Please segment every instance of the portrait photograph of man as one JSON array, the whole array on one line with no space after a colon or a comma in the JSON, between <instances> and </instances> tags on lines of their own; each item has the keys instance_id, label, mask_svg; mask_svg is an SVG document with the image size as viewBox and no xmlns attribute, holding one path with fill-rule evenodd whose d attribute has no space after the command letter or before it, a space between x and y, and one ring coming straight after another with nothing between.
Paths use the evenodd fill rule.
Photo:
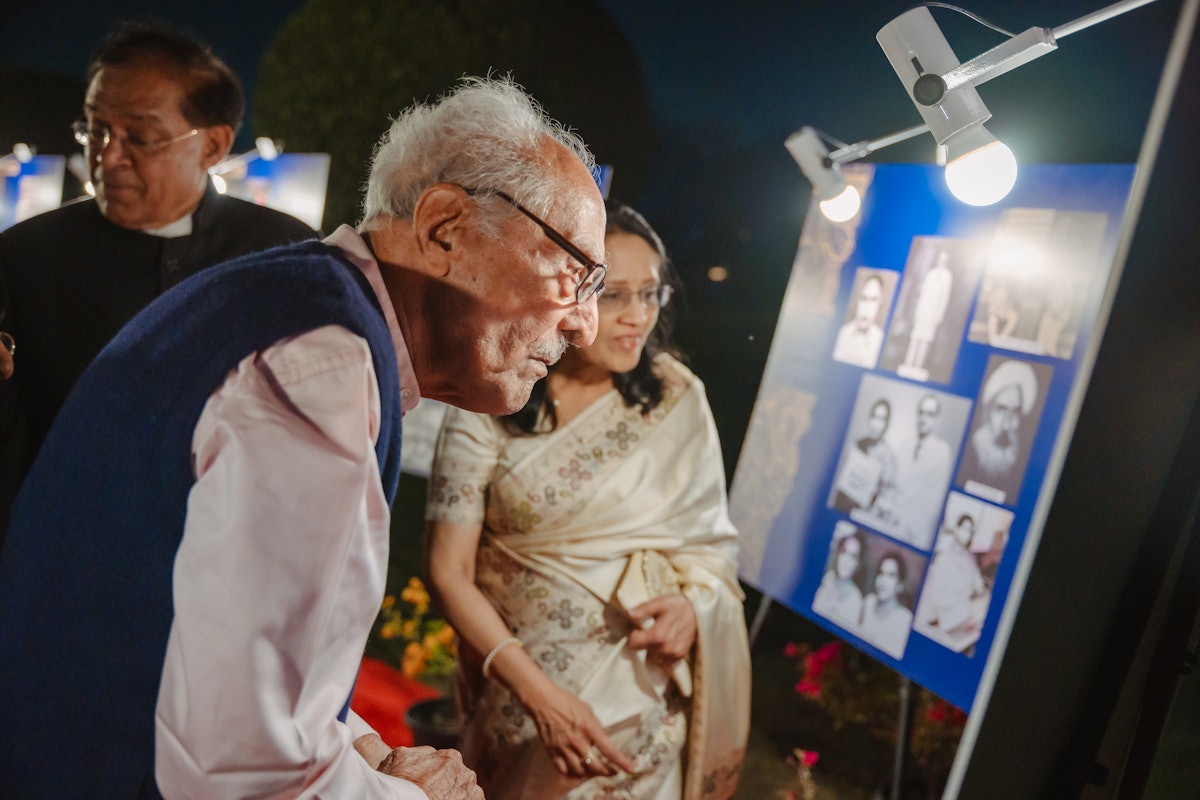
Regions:
<instances>
[{"instance_id":1,"label":"portrait photograph of man","mask_svg":"<svg viewBox=\"0 0 1200 800\"><path fill-rule=\"evenodd\" d=\"M894 272L861 267L856 272L847 309L846 321L839 329L832 353L834 360L860 367L872 368L876 365L884 337L883 323L887 316L897 277Z\"/></svg>"},{"instance_id":2,"label":"portrait photograph of man","mask_svg":"<svg viewBox=\"0 0 1200 800\"><path fill-rule=\"evenodd\" d=\"M1025 473L1052 372L1052 366L996 355L990 357L977 402L970 435L965 448L956 483L970 493L998 503L1015 504Z\"/></svg>"}]
</instances>

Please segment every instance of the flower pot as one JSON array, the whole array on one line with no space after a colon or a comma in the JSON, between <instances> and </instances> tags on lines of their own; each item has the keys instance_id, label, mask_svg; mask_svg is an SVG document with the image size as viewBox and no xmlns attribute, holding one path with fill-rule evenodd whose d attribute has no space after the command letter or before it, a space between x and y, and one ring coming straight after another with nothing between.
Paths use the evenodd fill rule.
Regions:
<instances>
[{"instance_id":1,"label":"flower pot","mask_svg":"<svg viewBox=\"0 0 1200 800\"><path fill-rule=\"evenodd\" d=\"M456 704L452 696L442 696L416 702L411 705L405 715L405 723L412 732L415 745L426 745L441 749L456 748L458 740L458 724Z\"/></svg>"}]
</instances>

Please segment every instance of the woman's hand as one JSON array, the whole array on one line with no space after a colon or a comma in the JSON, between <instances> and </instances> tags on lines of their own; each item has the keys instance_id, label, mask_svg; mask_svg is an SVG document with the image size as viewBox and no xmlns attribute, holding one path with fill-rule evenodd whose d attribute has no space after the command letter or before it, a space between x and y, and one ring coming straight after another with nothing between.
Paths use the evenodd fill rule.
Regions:
<instances>
[{"instance_id":1,"label":"woman's hand","mask_svg":"<svg viewBox=\"0 0 1200 800\"><path fill-rule=\"evenodd\" d=\"M525 698L524 703L534 720L540 737L556 768L565 775L576 778L616 775L618 770L632 773L635 768L635 762L611 741L589 705L570 692L547 680L538 698Z\"/></svg>"},{"instance_id":2,"label":"woman's hand","mask_svg":"<svg viewBox=\"0 0 1200 800\"><path fill-rule=\"evenodd\" d=\"M628 642L633 650L645 650L648 656L666 669L670 669L680 660L688 656L697 637L697 620L691 603L681 593L656 597L629 610L629 616L639 628L631 633Z\"/></svg>"}]
</instances>

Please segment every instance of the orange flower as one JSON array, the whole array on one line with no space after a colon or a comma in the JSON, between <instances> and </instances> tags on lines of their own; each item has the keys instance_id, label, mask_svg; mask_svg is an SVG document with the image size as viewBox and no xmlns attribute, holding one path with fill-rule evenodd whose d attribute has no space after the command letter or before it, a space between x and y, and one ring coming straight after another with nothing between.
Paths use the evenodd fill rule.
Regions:
<instances>
[{"instance_id":1,"label":"orange flower","mask_svg":"<svg viewBox=\"0 0 1200 800\"><path fill-rule=\"evenodd\" d=\"M421 580L417 577L413 575L410 579L406 587L401 593L401 599L413 605L416 614L421 615L425 614L429 608L430 598Z\"/></svg>"},{"instance_id":2,"label":"orange flower","mask_svg":"<svg viewBox=\"0 0 1200 800\"><path fill-rule=\"evenodd\" d=\"M419 675L424 669L426 660L426 656L424 651L420 644L416 642L410 642L406 647L402 658L401 671L406 677L414 678Z\"/></svg>"}]
</instances>

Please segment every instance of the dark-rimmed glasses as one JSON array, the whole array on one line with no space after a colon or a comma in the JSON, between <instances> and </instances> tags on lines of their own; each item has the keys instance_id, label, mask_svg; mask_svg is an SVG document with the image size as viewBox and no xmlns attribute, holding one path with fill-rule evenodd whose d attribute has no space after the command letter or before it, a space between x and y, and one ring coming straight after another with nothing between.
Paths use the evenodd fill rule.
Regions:
<instances>
[{"instance_id":1,"label":"dark-rimmed glasses","mask_svg":"<svg viewBox=\"0 0 1200 800\"><path fill-rule=\"evenodd\" d=\"M71 127L75 140L81 145L92 148L96 153L103 152L113 140L117 141L124 151L143 156L150 156L160 152L172 144L182 141L199 133L201 128L194 128L180 135L163 140L151 141L144 141L127 133L121 136L115 135L109 127L102 125L94 125L85 120L77 120Z\"/></svg>"},{"instance_id":2,"label":"dark-rimmed glasses","mask_svg":"<svg viewBox=\"0 0 1200 800\"><path fill-rule=\"evenodd\" d=\"M482 191L493 194L505 200L540 227L549 239L582 265L586 270L576 287L576 302L581 304L604 293L605 279L608 269L607 265L595 261L564 236L505 192L493 189L484 190L463 188L471 197Z\"/></svg>"}]
</instances>

